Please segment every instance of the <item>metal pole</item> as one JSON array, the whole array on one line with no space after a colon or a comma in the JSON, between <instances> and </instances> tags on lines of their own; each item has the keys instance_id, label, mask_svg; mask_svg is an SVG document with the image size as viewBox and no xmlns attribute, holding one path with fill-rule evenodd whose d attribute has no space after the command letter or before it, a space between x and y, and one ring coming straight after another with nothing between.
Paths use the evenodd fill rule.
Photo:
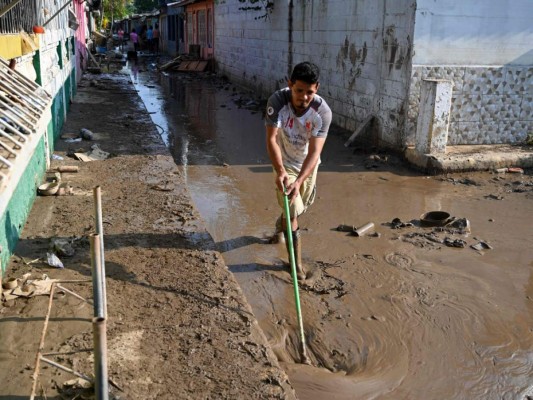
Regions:
<instances>
[{"instance_id":1,"label":"metal pole","mask_svg":"<svg viewBox=\"0 0 533 400\"><path fill-rule=\"evenodd\" d=\"M101 318L105 318L104 307L102 299L103 294L102 285L102 278L101 276L102 272L100 262L101 262L100 245L100 240L99 235L93 234L89 236L90 241L91 255L92 279L93 293L94 313L94 317Z\"/></svg>"},{"instance_id":2,"label":"metal pole","mask_svg":"<svg viewBox=\"0 0 533 400\"><path fill-rule=\"evenodd\" d=\"M47 311L42 332L36 359L34 371L32 378L33 380L32 389L30 397L30 400L33 400L35 397L37 387L37 383L39 374L40 364L43 349L49 320L52 306L54 293L55 289L55 283L51 284L50 294Z\"/></svg>"},{"instance_id":3,"label":"metal pole","mask_svg":"<svg viewBox=\"0 0 533 400\"><path fill-rule=\"evenodd\" d=\"M95 362L94 370L95 376L95 392L96 400L107 400L109 393L107 362L107 346L106 323L105 318L93 318L93 338Z\"/></svg>"},{"instance_id":4,"label":"metal pole","mask_svg":"<svg viewBox=\"0 0 533 400\"><path fill-rule=\"evenodd\" d=\"M72 0L68 0L63 6L46 21L43 25L43 27L47 25L50 22L65 8L70 4Z\"/></svg>"},{"instance_id":5,"label":"metal pole","mask_svg":"<svg viewBox=\"0 0 533 400\"><path fill-rule=\"evenodd\" d=\"M293 282L295 301L300 336L301 350L301 363L310 364L310 361L307 355L305 338L300 303L295 259L293 243L290 213L289 207L288 196L283 192L284 204L284 210L287 229L287 236L289 253L289 257L291 268L291 274Z\"/></svg>"},{"instance_id":6,"label":"metal pole","mask_svg":"<svg viewBox=\"0 0 533 400\"><path fill-rule=\"evenodd\" d=\"M103 317L107 319L107 308L106 285L106 281L104 247L104 240L103 223L102 216L101 193L101 187L97 185L94 189L95 215L95 219L96 231L100 238L100 258L102 289L103 313L104 311Z\"/></svg>"}]
</instances>

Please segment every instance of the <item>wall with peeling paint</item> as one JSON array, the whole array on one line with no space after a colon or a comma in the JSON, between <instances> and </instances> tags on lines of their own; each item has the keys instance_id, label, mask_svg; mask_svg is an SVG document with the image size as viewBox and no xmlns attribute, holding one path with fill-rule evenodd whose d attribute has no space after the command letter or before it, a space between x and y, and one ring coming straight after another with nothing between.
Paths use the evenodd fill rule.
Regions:
<instances>
[{"instance_id":1,"label":"wall with peeling paint","mask_svg":"<svg viewBox=\"0 0 533 400\"><path fill-rule=\"evenodd\" d=\"M533 10L531 0L488 0L481 2L460 2L453 0L418 0L414 36L414 52L411 78L408 117L406 124L406 144L414 144L419 104L421 80L427 78L448 79L454 83L448 138L448 145L479 144L515 144L523 142L533 125L533 94L532 90L533 76Z\"/></svg>"},{"instance_id":2,"label":"wall with peeling paint","mask_svg":"<svg viewBox=\"0 0 533 400\"><path fill-rule=\"evenodd\" d=\"M289 72L296 63L307 60L314 62L321 67L321 87L319 91L331 107L334 115L334 123L349 130L355 130L368 115L375 115L374 132L381 145L400 148L403 142L404 126L407 113L409 81L411 70L411 54L416 0L314 0L290 0L286 2L275 2L273 13L266 19L254 19L262 15L260 11L246 11L238 10L243 5L237 0L227 0L218 4L215 9L217 45L215 54L218 70L233 80L252 87L265 98L273 91L286 85Z\"/></svg>"}]
</instances>

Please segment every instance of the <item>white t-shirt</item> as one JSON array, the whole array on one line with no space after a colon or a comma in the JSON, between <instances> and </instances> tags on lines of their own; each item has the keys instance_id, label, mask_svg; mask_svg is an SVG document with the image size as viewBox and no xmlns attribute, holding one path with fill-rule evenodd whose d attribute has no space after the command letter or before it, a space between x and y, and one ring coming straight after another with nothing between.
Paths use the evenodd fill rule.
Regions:
<instances>
[{"instance_id":1,"label":"white t-shirt","mask_svg":"<svg viewBox=\"0 0 533 400\"><path fill-rule=\"evenodd\" d=\"M290 101L291 97L291 92L288 87L277 91L270 97L267 104L266 121L266 125L278 127L281 131L278 135L278 144L280 147L284 164L300 170L308 152L309 141L312 136L322 138L327 137L328 132L332 117L331 110L323 98L316 94L307 110L300 116L296 116Z\"/></svg>"}]
</instances>

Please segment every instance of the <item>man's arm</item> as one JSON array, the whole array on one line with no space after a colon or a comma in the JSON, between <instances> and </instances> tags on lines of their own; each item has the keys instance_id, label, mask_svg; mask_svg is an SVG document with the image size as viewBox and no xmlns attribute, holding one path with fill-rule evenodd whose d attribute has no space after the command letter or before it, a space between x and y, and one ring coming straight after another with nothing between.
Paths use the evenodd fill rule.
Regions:
<instances>
[{"instance_id":1,"label":"man's arm","mask_svg":"<svg viewBox=\"0 0 533 400\"><path fill-rule=\"evenodd\" d=\"M282 157L281 150L277 141L277 137L279 133L279 129L274 126L266 125L266 139L267 151L274 169L275 169L277 175L276 184L279 190L283 192L283 185L286 185L286 180L288 179L288 175L284 167Z\"/></svg>"},{"instance_id":2,"label":"man's arm","mask_svg":"<svg viewBox=\"0 0 533 400\"><path fill-rule=\"evenodd\" d=\"M298 176L294 183L287 187L287 193L292 203L293 200L299 195L300 187L303 183L312 173L318 162L321 153L325 143L326 138L324 137L321 138L317 137L311 137L309 144L308 153L303 163L302 167Z\"/></svg>"}]
</instances>

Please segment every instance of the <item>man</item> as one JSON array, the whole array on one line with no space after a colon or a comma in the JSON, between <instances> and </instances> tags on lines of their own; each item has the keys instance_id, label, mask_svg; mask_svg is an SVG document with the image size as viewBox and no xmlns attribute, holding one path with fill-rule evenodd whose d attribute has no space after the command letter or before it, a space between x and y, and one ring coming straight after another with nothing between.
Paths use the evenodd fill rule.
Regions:
<instances>
[{"instance_id":1,"label":"man","mask_svg":"<svg viewBox=\"0 0 533 400\"><path fill-rule=\"evenodd\" d=\"M277 196L279 205L283 208L283 188L290 199L290 213L292 233L298 279L306 279L306 273L301 260L301 238L298 223L298 216L305 212L314 201L316 190L316 177L321 154L328 132L332 116L330 108L326 103L317 93L319 86L319 69L314 63L304 62L295 66L290 77L287 88L276 91L269 99L267 104L266 121L267 150L273 166L276 177ZM288 246L286 222L282 214L276 223L276 236L280 242L281 231L285 237L285 242Z\"/></svg>"},{"instance_id":2,"label":"man","mask_svg":"<svg viewBox=\"0 0 533 400\"><path fill-rule=\"evenodd\" d=\"M157 55L159 52L159 39L160 37L159 26L156 22L155 27L153 30L153 41L154 51Z\"/></svg>"}]
</instances>

